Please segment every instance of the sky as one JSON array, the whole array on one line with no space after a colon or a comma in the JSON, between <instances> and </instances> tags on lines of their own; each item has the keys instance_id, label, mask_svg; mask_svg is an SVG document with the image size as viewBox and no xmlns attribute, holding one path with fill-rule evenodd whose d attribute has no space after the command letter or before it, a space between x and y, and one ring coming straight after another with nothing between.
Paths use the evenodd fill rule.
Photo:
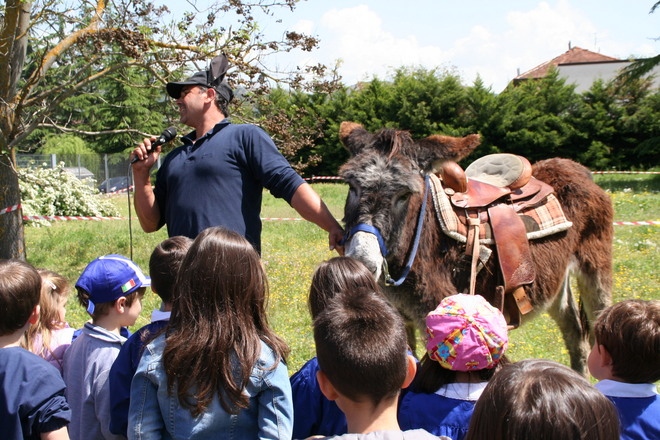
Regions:
<instances>
[{"instance_id":1,"label":"sky","mask_svg":"<svg viewBox=\"0 0 660 440\"><path fill-rule=\"evenodd\" d=\"M407 67L447 70L459 75L464 85L471 85L478 75L495 92L499 92L515 77L567 51L571 45L621 59L647 57L660 54L660 9L650 15L650 10L656 0L568 0L546 1L518 0L466 0L462 1L424 0L393 1L389 0L308 0L300 2L293 13L282 13L278 20L260 21L265 35L276 35L285 29L302 32L321 38L320 48L310 53L301 52L278 57L274 62L282 69L308 64L322 63L330 66L339 61L344 84L349 85L374 78L387 79L396 68Z\"/></svg>"}]
</instances>

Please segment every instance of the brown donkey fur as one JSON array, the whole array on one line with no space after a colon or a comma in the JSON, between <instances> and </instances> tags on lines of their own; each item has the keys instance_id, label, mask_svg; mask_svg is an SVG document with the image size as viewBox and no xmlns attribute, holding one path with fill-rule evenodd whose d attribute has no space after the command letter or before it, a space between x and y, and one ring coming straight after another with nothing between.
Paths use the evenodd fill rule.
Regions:
<instances>
[{"instance_id":1,"label":"brown donkey fur","mask_svg":"<svg viewBox=\"0 0 660 440\"><path fill-rule=\"evenodd\" d=\"M593 323L597 314L611 302L612 267L613 210L609 196L594 183L588 170L573 161L555 158L533 164L533 176L552 186L568 220L574 224L568 230L530 241L531 256L536 273L535 281L524 288L535 310L522 318L523 322L546 309L558 324L569 352L572 368L585 374ZM457 161L467 156L480 143L478 134L460 138L436 135L414 141L407 132L390 129L384 129L374 134L368 132L359 124L344 121L340 129L340 139L353 156L339 170L350 189L346 202L344 222L347 232L359 222L373 226L380 232L387 247L386 265L394 278L404 270L412 244L424 192L424 175L435 172L437 165L445 160ZM465 265L465 244L451 239L441 231L429 196L429 200L417 256L405 281L398 287L384 286L389 298L405 317L423 327L424 317L446 296L465 291L468 283ZM493 246L493 254L476 278L476 291L492 302L498 281L496 251ZM346 244L347 255L360 259L378 275L383 262L372 252L363 250L349 238ZM570 287L569 274L575 276L580 293L578 305Z\"/></svg>"}]
</instances>

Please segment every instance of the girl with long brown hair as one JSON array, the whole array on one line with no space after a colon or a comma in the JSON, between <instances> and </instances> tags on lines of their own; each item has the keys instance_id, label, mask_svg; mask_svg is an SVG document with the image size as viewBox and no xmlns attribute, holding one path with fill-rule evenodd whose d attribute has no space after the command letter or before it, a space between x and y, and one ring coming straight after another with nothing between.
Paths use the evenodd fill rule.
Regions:
<instances>
[{"instance_id":1,"label":"girl with long brown hair","mask_svg":"<svg viewBox=\"0 0 660 440\"><path fill-rule=\"evenodd\" d=\"M166 332L158 336L147 345L131 387L128 437L133 438L207 438L268 439L291 438L293 414L287 368L284 362L289 349L283 340L272 331L267 320L267 279L258 254L246 239L234 232L221 227L213 227L205 230L196 238L181 265L173 293L173 310Z\"/></svg>"}]
</instances>

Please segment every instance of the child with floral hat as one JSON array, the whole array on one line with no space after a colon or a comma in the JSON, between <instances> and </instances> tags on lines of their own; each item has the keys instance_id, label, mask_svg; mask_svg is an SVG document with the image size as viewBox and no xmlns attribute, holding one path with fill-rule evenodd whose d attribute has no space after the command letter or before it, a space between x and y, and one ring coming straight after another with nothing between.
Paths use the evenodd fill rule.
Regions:
<instances>
[{"instance_id":1,"label":"child with floral hat","mask_svg":"<svg viewBox=\"0 0 660 440\"><path fill-rule=\"evenodd\" d=\"M426 316L427 352L422 359L415 378L409 389L401 399L398 416L401 429L422 428L435 435L447 436L454 440L461 440L466 435L475 403L489 380L501 364L506 363L505 353L508 341L506 320L500 311L492 306L481 295L456 294L443 299L439 306Z\"/></svg>"}]
</instances>

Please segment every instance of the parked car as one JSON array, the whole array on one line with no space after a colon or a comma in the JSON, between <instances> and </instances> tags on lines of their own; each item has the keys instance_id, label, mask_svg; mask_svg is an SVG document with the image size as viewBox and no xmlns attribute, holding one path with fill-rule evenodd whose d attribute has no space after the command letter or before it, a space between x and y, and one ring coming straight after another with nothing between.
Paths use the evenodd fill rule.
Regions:
<instances>
[{"instance_id":1,"label":"parked car","mask_svg":"<svg viewBox=\"0 0 660 440\"><path fill-rule=\"evenodd\" d=\"M109 193L118 191L128 189L130 185L128 176L121 176L119 177L113 177L105 180L99 185L98 190L102 193Z\"/></svg>"},{"instance_id":2,"label":"parked car","mask_svg":"<svg viewBox=\"0 0 660 440\"><path fill-rule=\"evenodd\" d=\"M72 174L81 180L93 179L95 177L93 173L86 168L84 167L64 167L63 170Z\"/></svg>"}]
</instances>

